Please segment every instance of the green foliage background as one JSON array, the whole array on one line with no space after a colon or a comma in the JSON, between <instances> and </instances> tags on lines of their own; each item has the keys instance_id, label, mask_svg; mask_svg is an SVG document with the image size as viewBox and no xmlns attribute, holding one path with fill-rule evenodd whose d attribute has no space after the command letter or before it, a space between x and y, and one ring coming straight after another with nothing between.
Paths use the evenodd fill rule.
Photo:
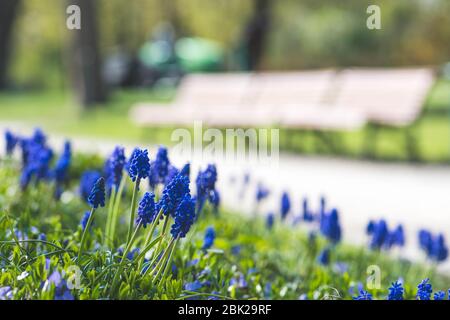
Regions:
<instances>
[{"instance_id":1,"label":"green foliage background","mask_svg":"<svg viewBox=\"0 0 450 320\"><path fill-rule=\"evenodd\" d=\"M448 42L450 35L450 2L446 0L342 0L280 0L272 2L272 23L263 63L263 69L289 69L363 65L377 66L432 65L443 63L449 59L450 49ZM153 28L160 22L169 20L173 22L179 36L198 36L210 38L224 44L231 62L239 44L239 40L249 18L252 14L252 1L232 0L135 0L131 1L113 0L95 0L98 4L98 22L100 29L100 47L104 56L119 46L133 53L148 39ZM14 47L12 75L16 83L23 86L64 88L66 84L64 55L70 33L65 26L65 9L68 2L57 0L25 0L22 5L14 33ZM371 31L366 28L367 8L369 4L380 4L382 16L382 30Z\"/></svg>"}]
</instances>

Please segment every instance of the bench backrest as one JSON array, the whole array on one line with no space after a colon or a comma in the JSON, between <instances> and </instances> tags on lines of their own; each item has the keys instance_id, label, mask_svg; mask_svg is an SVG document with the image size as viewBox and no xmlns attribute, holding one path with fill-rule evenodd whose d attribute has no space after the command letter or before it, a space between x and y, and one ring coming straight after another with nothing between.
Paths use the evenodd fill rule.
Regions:
<instances>
[{"instance_id":1,"label":"bench backrest","mask_svg":"<svg viewBox=\"0 0 450 320\"><path fill-rule=\"evenodd\" d=\"M410 123L418 117L427 95L434 81L433 71L430 69L353 69L345 70L339 73L334 104L341 106L342 108L355 109L361 112L367 117L369 121L378 122L395 125L405 125Z\"/></svg>"},{"instance_id":2,"label":"bench backrest","mask_svg":"<svg viewBox=\"0 0 450 320\"><path fill-rule=\"evenodd\" d=\"M250 84L251 74L238 73L228 74L195 74L187 76L183 79L176 98L175 105L183 107L195 107L204 108L214 106L232 106L241 105L245 99Z\"/></svg>"}]
</instances>

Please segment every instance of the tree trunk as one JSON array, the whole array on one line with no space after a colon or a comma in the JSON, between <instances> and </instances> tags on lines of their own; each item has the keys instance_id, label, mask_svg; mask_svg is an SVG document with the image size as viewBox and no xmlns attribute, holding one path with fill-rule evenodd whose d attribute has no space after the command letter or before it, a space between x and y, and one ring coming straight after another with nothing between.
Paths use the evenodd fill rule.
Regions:
<instances>
[{"instance_id":1,"label":"tree trunk","mask_svg":"<svg viewBox=\"0 0 450 320\"><path fill-rule=\"evenodd\" d=\"M270 18L271 14L270 0L254 0L254 5L253 14L245 29L243 40L245 60L246 68L251 71L259 69L270 27Z\"/></svg>"},{"instance_id":2,"label":"tree trunk","mask_svg":"<svg viewBox=\"0 0 450 320\"><path fill-rule=\"evenodd\" d=\"M0 90L5 88L7 84L7 74L11 49L11 45L13 24L15 20L17 11L19 6L20 0L1 0L0 3Z\"/></svg>"},{"instance_id":3,"label":"tree trunk","mask_svg":"<svg viewBox=\"0 0 450 320\"><path fill-rule=\"evenodd\" d=\"M68 30L71 35L71 44L69 50L69 56L71 71L71 76L72 84L76 94L77 98L82 105L86 107L106 101L106 92L102 77L101 70L102 64L98 44L98 33L96 21L96 1L88 0L69 0L68 5L79 5L81 13L81 29Z\"/></svg>"}]
</instances>

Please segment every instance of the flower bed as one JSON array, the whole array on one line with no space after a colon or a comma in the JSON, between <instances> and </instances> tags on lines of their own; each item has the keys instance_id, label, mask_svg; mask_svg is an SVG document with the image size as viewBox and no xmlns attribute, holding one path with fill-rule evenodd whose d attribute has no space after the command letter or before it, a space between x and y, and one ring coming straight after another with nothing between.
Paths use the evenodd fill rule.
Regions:
<instances>
[{"instance_id":1,"label":"flower bed","mask_svg":"<svg viewBox=\"0 0 450 320\"><path fill-rule=\"evenodd\" d=\"M6 134L7 149L0 168L0 201L2 209L0 224L0 299L305 299L444 299L450 284L450 278L435 272L435 265L448 257L444 237L424 231L420 232L420 244L432 262L421 265L385 253L395 245L400 253L405 240L401 226L390 230L384 220L369 223L370 249L342 244L338 210L326 207L324 200L319 213L312 213L305 201L303 217L290 219L290 199L288 193L282 194L280 212L263 217L246 217L220 208L220 194L215 185L218 173L212 164L194 176L187 163L182 169L171 166L166 148L160 148L154 158L145 150L135 149L127 160L123 148L117 147L105 162L100 157L74 154L68 141L59 156L54 155L42 132L38 130L29 138L20 138L11 133ZM263 201L271 191L260 185L255 194L258 202ZM367 281L368 266L377 268L380 272Z\"/></svg>"}]
</instances>

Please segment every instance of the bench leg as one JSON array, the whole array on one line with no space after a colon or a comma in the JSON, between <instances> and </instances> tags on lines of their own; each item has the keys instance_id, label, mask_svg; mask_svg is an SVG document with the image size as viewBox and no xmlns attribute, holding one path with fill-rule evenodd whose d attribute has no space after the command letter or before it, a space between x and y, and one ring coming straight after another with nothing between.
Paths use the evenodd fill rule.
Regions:
<instances>
[{"instance_id":1,"label":"bench leg","mask_svg":"<svg viewBox=\"0 0 450 320\"><path fill-rule=\"evenodd\" d=\"M334 132L330 132L314 130L312 132L316 138L321 141L323 148L322 150L326 153L328 152L329 153L336 154L340 152L339 147L340 144L338 135Z\"/></svg>"},{"instance_id":2,"label":"bench leg","mask_svg":"<svg viewBox=\"0 0 450 320\"><path fill-rule=\"evenodd\" d=\"M415 128L417 128L418 127L413 124L404 129L405 150L409 161L414 162L419 162L420 160L419 153Z\"/></svg>"},{"instance_id":3,"label":"bench leg","mask_svg":"<svg viewBox=\"0 0 450 320\"><path fill-rule=\"evenodd\" d=\"M362 157L368 159L374 159L376 155L377 141L379 126L375 124L368 124L365 135L363 144L363 148Z\"/></svg>"}]
</instances>

